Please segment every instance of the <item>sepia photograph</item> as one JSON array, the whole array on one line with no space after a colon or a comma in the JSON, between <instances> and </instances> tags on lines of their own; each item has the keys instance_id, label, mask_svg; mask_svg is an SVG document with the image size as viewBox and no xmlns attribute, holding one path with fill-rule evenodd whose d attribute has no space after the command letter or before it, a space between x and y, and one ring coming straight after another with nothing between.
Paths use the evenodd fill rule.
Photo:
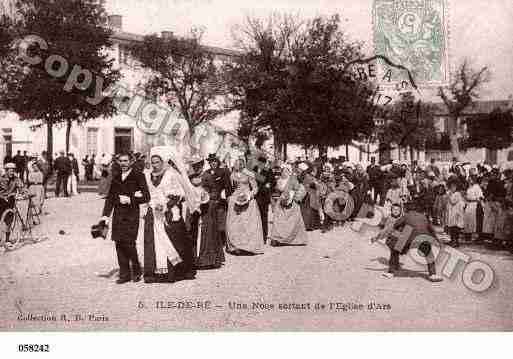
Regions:
<instances>
[{"instance_id":1,"label":"sepia photograph","mask_svg":"<svg viewBox=\"0 0 513 359\"><path fill-rule=\"evenodd\" d=\"M77 0L0 0L0 332L19 332L511 332L513 328L513 2L505 0ZM16 352L51 352L45 340L36 343L16 342Z\"/></svg>"}]
</instances>

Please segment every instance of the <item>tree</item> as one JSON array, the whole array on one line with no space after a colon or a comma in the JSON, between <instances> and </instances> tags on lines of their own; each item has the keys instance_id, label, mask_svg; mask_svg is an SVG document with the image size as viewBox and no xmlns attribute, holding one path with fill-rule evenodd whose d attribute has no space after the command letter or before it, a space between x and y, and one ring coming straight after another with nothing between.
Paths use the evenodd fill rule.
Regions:
<instances>
[{"instance_id":1,"label":"tree","mask_svg":"<svg viewBox=\"0 0 513 359\"><path fill-rule=\"evenodd\" d=\"M112 98L107 98L99 104L94 105L85 100L90 96L94 96L97 81L103 81L103 85L106 89L119 79L120 75L118 71L113 69L113 61L104 50L112 45L110 39L112 32L105 26L107 19L105 9L97 1L87 0L18 0L17 7L20 19L16 27L16 34L19 39L35 35L45 44L31 42L27 52L31 58L40 57L42 61L30 65L24 64L25 76L17 78L8 95L2 100L7 108L17 113L22 120L40 120L47 125L47 151L50 157L53 153L53 125L61 123L72 123L76 121L85 121L102 116L109 117L117 112ZM60 61L50 61L60 55Z\"/></svg>"},{"instance_id":2,"label":"tree","mask_svg":"<svg viewBox=\"0 0 513 359\"><path fill-rule=\"evenodd\" d=\"M511 110L504 111L500 109L496 109L488 114L484 114L467 121L468 138L465 139L464 144L466 148L487 148L493 150L503 149L509 147L513 142L513 115Z\"/></svg>"},{"instance_id":3,"label":"tree","mask_svg":"<svg viewBox=\"0 0 513 359\"><path fill-rule=\"evenodd\" d=\"M392 106L385 119L385 123L379 130L378 138L380 143L398 146L398 150L409 148L412 156L413 150L421 150L426 148L426 143L430 140L436 137L436 130L434 124L434 110L433 106L417 101L411 92L401 94L400 99Z\"/></svg>"},{"instance_id":4,"label":"tree","mask_svg":"<svg viewBox=\"0 0 513 359\"><path fill-rule=\"evenodd\" d=\"M5 15L0 15L0 69L1 67L0 76L0 105L5 105L2 99L6 97L11 90L10 89L17 81L17 80L24 77L23 68L17 59L17 54L15 50L15 33L14 29L16 20Z\"/></svg>"},{"instance_id":5,"label":"tree","mask_svg":"<svg viewBox=\"0 0 513 359\"><path fill-rule=\"evenodd\" d=\"M460 66L453 80L446 91L444 88L440 87L438 93L440 97L446 106L449 114L448 129L451 141L451 149L453 157L459 157L458 126L458 120L465 109L472 105L475 100L479 98L479 94L484 84L490 81L490 73L487 67L483 67L478 71L472 68L468 60L465 60Z\"/></svg>"},{"instance_id":6,"label":"tree","mask_svg":"<svg viewBox=\"0 0 513 359\"><path fill-rule=\"evenodd\" d=\"M237 63L227 65L228 69L231 98L231 105L243 112L245 121L251 121L250 129L271 129L275 144L275 155L278 159L285 153L286 143L294 143L309 147L318 146L322 152L329 146L338 146L371 134L374 125L369 104L372 90L368 83L350 76L345 70L345 65L357 58L361 58L361 44L349 41L345 34L339 29L340 20L338 16L328 18L318 17L308 22L302 22L292 15L274 15L265 22L254 18L247 18L245 24L237 29L236 34L239 46L246 52Z\"/></svg>"},{"instance_id":7,"label":"tree","mask_svg":"<svg viewBox=\"0 0 513 359\"><path fill-rule=\"evenodd\" d=\"M246 17L244 24L234 27L233 32L235 45L245 53L236 62L225 64L225 76L228 85L229 103L229 108L241 111L239 132L250 135L247 131L270 130L273 134L275 158L281 158L286 149L286 133L290 127L287 118L289 112L282 110L279 99L286 96L287 84L291 75L288 70L294 71L291 65L291 44L300 42L299 33L302 24L295 16L289 15L273 14L265 22L257 18Z\"/></svg>"},{"instance_id":8,"label":"tree","mask_svg":"<svg viewBox=\"0 0 513 359\"><path fill-rule=\"evenodd\" d=\"M184 38L170 37L160 37L156 35L146 36L142 42L134 44L131 49L131 53L143 66L151 71L151 75L145 85L145 89L150 97L163 99L171 109L176 109L187 122L192 132L196 126L212 120L225 113L223 108L219 105L220 96L224 93L220 70L216 65L214 55L201 45L203 31L198 29L192 29L188 37Z\"/></svg>"}]
</instances>

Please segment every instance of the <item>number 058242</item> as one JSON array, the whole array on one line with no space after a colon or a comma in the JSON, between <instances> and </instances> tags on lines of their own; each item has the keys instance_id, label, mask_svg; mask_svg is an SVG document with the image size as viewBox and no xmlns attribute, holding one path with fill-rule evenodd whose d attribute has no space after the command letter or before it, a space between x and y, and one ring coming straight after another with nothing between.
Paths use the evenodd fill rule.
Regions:
<instances>
[{"instance_id":1,"label":"number 058242","mask_svg":"<svg viewBox=\"0 0 513 359\"><path fill-rule=\"evenodd\" d=\"M18 347L18 352L49 352L50 348L48 344L19 344Z\"/></svg>"}]
</instances>

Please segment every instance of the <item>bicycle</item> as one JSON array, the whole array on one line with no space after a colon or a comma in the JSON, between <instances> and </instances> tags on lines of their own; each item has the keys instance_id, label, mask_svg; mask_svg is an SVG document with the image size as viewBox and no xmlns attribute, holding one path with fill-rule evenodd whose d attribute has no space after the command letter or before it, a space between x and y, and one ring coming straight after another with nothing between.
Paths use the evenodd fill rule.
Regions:
<instances>
[{"instance_id":1,"label":"bicycle","mask_svg":"<svg viewBox=\"0 0 513 359\"><path fill-rule=\"evenodd\" d=\"M5 210L0 219L1 234L0 243L0 248L2 247L7 251L19 248L22 242L26 240L30 240L34 242L38 242L39 238L32 236L32 227L41 223L37 209L31 199L36 195L21 195L17 194L14 199L14 206ZM28 205L25 220L22 215L19 206L19 202L28 199Z\"/></svg>"}]
</instances>

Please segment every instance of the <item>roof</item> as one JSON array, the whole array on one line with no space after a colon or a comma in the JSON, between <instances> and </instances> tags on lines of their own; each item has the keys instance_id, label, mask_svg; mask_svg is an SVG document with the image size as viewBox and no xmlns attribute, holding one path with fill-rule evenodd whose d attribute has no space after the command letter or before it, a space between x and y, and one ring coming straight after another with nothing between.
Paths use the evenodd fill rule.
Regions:
<instances>
[{"instance_id":1,"label":"roof","mask_svg":"<svg viewBox=\"0 0 513 359\"><path fill-rule=\"evenodd\" d=\"M144 40L144 35L137 34L121 31L115 31L111 38L114 42L123 43L140 42ZM242 53L238 51L214 46L203 45L202 47L208 52L214 55L218 55L232 57L238 57L242 55Z\"/></svg>"},{"instance_id":2,"label":"roof","mask_svg":"<svg viewBox=\"0 0 513 359\"><path fill-rule=\"evenodd\" d=\"M466 109L462 114L462 116L469 116L483 114L491 113L498 108L502 110L513 109L513 100L491 100L489 101L478 101L473 104ZM444 116L448 115L447 107L442 103L431 103L435 108L435 114L439 116Z\"/></svg>"}]
</instances>

